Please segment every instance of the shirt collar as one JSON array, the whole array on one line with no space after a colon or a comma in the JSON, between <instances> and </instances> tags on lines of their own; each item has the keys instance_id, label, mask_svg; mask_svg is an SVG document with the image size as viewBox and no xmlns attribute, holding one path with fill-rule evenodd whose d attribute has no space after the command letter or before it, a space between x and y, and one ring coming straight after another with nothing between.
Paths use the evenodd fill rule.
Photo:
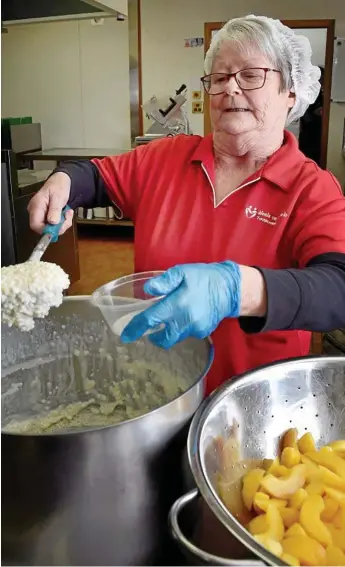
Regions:
<instances>
[{"instance_id":1,"label":"shirt collar","mask_svg":"<svg viewBox=\"0 0 345 567\"><path fill-rule=\"evenodd\" d=\"M260 170L260 176L274 184L283 190L288 191L293 187L296 180L299 176L306 158L298 148L298 143L296 138L290 131L284 130L284 141L281 147L273 154L270 157ZM209 170L214 171L213 135L209 134L201 140L191 157L191 161L203 163Z\"/></svg>"}]
</instances>

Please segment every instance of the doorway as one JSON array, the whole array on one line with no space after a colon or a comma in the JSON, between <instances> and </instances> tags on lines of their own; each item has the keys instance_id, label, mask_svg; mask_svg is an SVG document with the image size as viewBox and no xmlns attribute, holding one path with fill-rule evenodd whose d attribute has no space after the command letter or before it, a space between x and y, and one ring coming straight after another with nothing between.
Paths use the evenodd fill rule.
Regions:
<instances>
[{"instance_id":1,"label":"doorway","mask_svg":"<svg viewBox=\"0 0 345 567\"><path fill-rule=\"evenodd\" d=\"M322 70L322 90L316 102L309 107L302 119L289 125L288 129L294 133L299 141L300 149L319 164L324 169L327 165L327 154L331 93L335 20L326 20L282 20L283 24L295 30L300 34L307 36L311 43L313 51L313 64L320 66ZM204 31L205 53L209 48L212 38L226 22L209 22L204 24ZM212 131L207 93L205 93L204 116L204 136Z\"/></svg>"}]
</instances>

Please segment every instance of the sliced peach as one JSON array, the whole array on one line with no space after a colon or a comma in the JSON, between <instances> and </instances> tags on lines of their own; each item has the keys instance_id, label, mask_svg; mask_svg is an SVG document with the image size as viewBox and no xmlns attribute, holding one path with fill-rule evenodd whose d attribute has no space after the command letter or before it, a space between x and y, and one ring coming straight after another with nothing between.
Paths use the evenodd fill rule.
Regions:
<instances>
[{"instance_id":1,"label":"sliced peach","mask_svg":"<svg viewBox=\"0 0 345 567\"><path fill-rule=\"evenodd\" d=\"M301 459L301 455L298 449L291 447L288 446L283 449L280 460L282 465L288 468L289 469L293 467L294 466L299 464Z\"/></svg>"},{"instance_id":2,"label":"sliced peach","mask_svg":"<svg viewBox=\"0 0 345 567\"><path fill-rule=\"evenodd\" d=\"M307 491L308 496L317 494L318 495L322 496L325 492L325 488L324 483L318 480L313 480L305 487L306 493Z\"/></svg>"},{"instance_id":3,"label":"sliced peach","mask_svg":"<svg viewBox=\"0 0 345 567\"><path fill-rule=\"evenodd\" d=\"M306 465L306 478L309 482L315 478L319 478L318 477L320 473L318 464L304 454L304 456L302 453L301 458L301 462Z\"/></svg>"},{"instance_id":4,"label":"sliced peach","mask_svg":"<svg viewBox=\"0 0 345 567\"><path fill-rule=\"evenodd\" d=\"M259 491L254 496L253 503L253 507L254 511L258 514L262 514L262 513L267 511L267 509L268 503L270 499L269 495L263 492Z\"/></svg>"},{"instance_id":5,"label":"sliced peach","mask_svg":"<svg viewBox=\"0 0 345 567\"><path fill-rule=\"evenodd\" d=\"M345 480L338 475L327 468L321 465L319 465L319 477L322 482L329 487L345 491Z\"/></svg>"},{"instance_id":6,"label":"sliced peach","mask_svg":"<svg viewBox=\"0 0 345 567\"><path fill-rule=\"evenodd\" d=\"M248 531L253 535L262 535L266 537L270 540L277 541L281 541L284 535L284 526L281 517L277 508L272 504L270 504L267 509L267 513L258 516L251 520L247 526Z\"/></svg>"},{"instance_id":7,"label":"sliced peach","mask_svg":"<svg viewBox=\"0 0 345 567\"><path fill-rule=\"evenodd\" d=\"M308 497L301 507L300 516L300 523L310 537L315 539L322 545L326 546L332 544L332 538L328 529L319 517L324 509L324 502L321 496L317 494L315 494Z\"/></svg>"},{"instance_id":8,"label":"sliced peach","mask_svg":"<svg viewBox=\"0 0 345 567\"><path fill-rule=\"evenodd\" d=\"M259 543L269 551L278 557L282 556L282 547L280 543L274 540L270 539L266 534L255 535L255 540Z\"/></svg>"},{"instance_id":9,"label":"sliced peach","mask_svg":"<svg viewBox=\"0 0 345 567\"><path fill-rule=\"evenodd\" d=\"M263 477L261 481L261 486L273 497L285 499L291 497L296 491L304 486L306 478L306 465L300 464L292 468L288 477L277 478L269 474Z\"/></svg>"},{"instance_id":10,"label":"sliced peach","mask_svg":"<svg viewBox=\"0 0 345 567\"><path fill-rule=\"evenodd\" d=\"M301 525L300 523L293 523L290 528L287 529L285 533L284 538L285 539L288 537L303 535L307 535L306 531L304 529Z\"/></svg>"},{"instance_id":11,"label":"sliced peach","mask_svg":"<svg viewBox=\"0 0 345 567\"><path fill-rule=\"evenodd\" d=\"M299 512L297 509L293 508L286 507L279 510L283 523L286 528L290 528L293 524L299 521Z\"/></svg>"},{"instance_id":12,"label":"sliced peach","mask_svg":"<svg viewBox=\"0 0 345 567\"><path fill-rule=\"evenodd\" d=\"M288 501L286 500L274 498L270 498L268 502L269 505L273 505L279 509L286 507L288 503Z\"/></svg>"},{"instance_id":13,"label":"sliced peach","mask_svg":"<svg viewBox=\"0 0 345 567\"><path fill-rule=\"evenodd\" d=\"M281 465L277 468L276 475L274 476L283 477L287 477L290 473L291 472L290 469L283 465Z\"/></svg>"},{"instance_id":14,"label":"sliced peach","mask_svg":"<svg viewBox=\"0 0 345 567\"><path fill-rule=\"evenodd\" d=\"M323 466L329 469L333 472L338 475L345 480L345 463L343 459L336 454L333 450L328 450L325 446L318 451L310 452L305 455L318 464Z\"/></svg>"},{"instance_id":15,"label":"sliced peach","mask_svg":"<svg viewBox=\"0 0 345 567\"><path fill-rule=\"evenodd\" d=\"M283 552L297 558L302 565L308 566L325 565L326 561L326 551L320 543L308 536L304 536L295 536L283 539L282 544Z\"/></svg>"},{"instance_id":16,"label":"sliced peach","mask_svg":"<svg viewBox=\"0 0 345 567\"><path fill-rule=\"evenodd\" d=\"M236 518L242 525L246 524L253 518L253 514L248 511L244 505L242 498L241 487L241 481L239 478L238 482L230 482L218 481L218 493L221 499L226 507Z\"/></svg>"},{"instance_id":17,"label":"sliced peach","mask_svg":"<svg viewBox=\"0 0 345 567\"><path fill-rule=\"evenodd\" d=\"M243 502L248 511L252 510L254 497L258 490L262 479L265 474L264 470L259 468L255 468L246 473L243 478L242 493Z\"/></svg>"},{"instance_id":18,"label":"sliced peach","mask_svg":"<svg viewBox=\"0 0 345 567\"><path fill-rule=\"evenodd\" d=\"M292 555L283 553L281 556L281 558L284 562L293 567L299 567L300 565L300 563L298 559Z\"/></svg>"},{"instance_id":19,"label":"sliced peach","mask_svg":"<svg viewBox=\"0 0 345 567\"><path fill-rule=\"evenodd\" d=\"M345 440L336 440L338 441L334 441L328 444L332 449L333 451L341 453L345 453Z\"/></svg>"},{"instance_id":20,"label":"sliced peach","mask_svg":"<svg viewBox=\"0 0 345 567\"><path fill-rule=\"evenodd\" d=\"M290 499L289 502L289 506L298 510L300 509L304 501L307 499L308 495L307 491L303 488L299 488L293 495Z\"/></svg>"},{"instance_id":21,"label":"sliced peach","mask_svg":"<svg viewBox=\"0 0 345 567\"><path fill-rule=\"evenodd\" d=\"M268 526L267 535L272 539L276 541L280 541L283 539L285 531L283 521L278 508L274 504L270 504L267 509L266 518Z\"/></svg>"},{"instance_id":22,"label":"sliced peach","mask_svg":"<svg viewBox=\"0 0 345 567\"><path fill-rule=\"evenodd\" d=\"M345 530L344 528L340 529L338 529L331 523L325 523L325 524L330 532L332 537L332 544L338 547L344 552L345 552Z\"/></svg>"},{"instance_id":23,"label":"sliced peach","mask_svg":"<svg viewBox=\"0 0 345 567\"><path fill-rule=\"evenodd\" d=\"M283 436L281 443L282 450L287 447L292 447L297 449L298 447L297 446L298 432L296 428L291 428L286 431Z\"/></svg>"},{"instance_id":24,"label":"sliced peach","mask_svg":"<svg viewBox=\"0 0 345 567\"><path fill-rule=\"evenodd\" d=\"M270 465L268 465L266 469L265 469L268 475L269 474L275 475L277 474L277 470L279 470L280 465L280 461L278 457L276 457L273 461L270 459L271 462Z\"/></svg>"},{"instance_id":25,"label":"sliced peach","mask_svg":"<svg viewBox=\"0 0 345 567\"><path fill-rule=\"evenodd\" d=\"M307 469L306 477L308 482L319 481L328 486L345 491L345 480L325 466L317 464L310 459L305 455L301 455L301 462L306 465Z\"/></svg>"},{"instance_id":26,"label":"sliced peach","mask_svg":"<svg viewBox=\"0 0 345 567\"><path fill-rule=\"evenodd\" d=\"M325 489L325 493L338 503L340 506L345 507L345 492L343 492L339 490L331 488L326 486Z\"/></svg>"},{"instance_id":27,"label":"sliced peach","mask_svg":"<svg viewBox=\"0 0 345 567\"><path fill-rule=\"evenodd\" d=\"M268 529L268 524L266 516L266 514L263 514L258 516L254 518L248 523L247 528L249 532L253 535L256 535L266 533Z\"/></svg>"},{"instance_id":28,"label":"sliced peach","mask_svg":"<svg viewBox=\"0 0 345 567\"><path fill-rule=\"evenodd\" d=\"M305 454L303 453L311 452L316 450L315 443L314 439L311 433L307 432L297 441L297 445L300 452L300 453Z\"/></svg>"},{"instance_id":29,"label":"sliced peach","mask_svg":"<svg viewBox=\"0 0 345 567\"><path fill-rule=\"evenodd\" d=\"M333 499L327 495L326 494L323 498L325 507L320 516L322 521L327 522L332 521L333 518L336 514L339 508L339 506L337 502Z\"/></svg>"},{"instance_id":30,"label":"sliced peach","mask_svg":"<svg viewBox=\"0 0 345 567\"><path fill-rule=\"evenodd\" d=\"M331 545L326 548L326 557L327 565L330 566L345 566L345 555L343 551L338 547L333 545Z\"/></svg>"},{"instance_id":31,"label":"sliced peach","mask_svg":"<svg viewBox=\"0 0 345 567\"><path fill-rule=\"evenodd\" d=\"M267 512L268 507L270 504L274 505L279 508L284 508L287 504L287 500L272 498L265 494L260 492L257 492L254 497L253 506L255 511L259 514L263 512Z\"/></svg>"},{"instance_id":32,"label":"sliced peach","mask_svg":"<svg viewBox=\"0 0 345 567\"><path fill-rule=\"evenodd\" d=\"M334 526L339 529L345 529L345 508L343 507L339 507L337 511L333 517L331 521Z\"/></svg>"}]
</instances>

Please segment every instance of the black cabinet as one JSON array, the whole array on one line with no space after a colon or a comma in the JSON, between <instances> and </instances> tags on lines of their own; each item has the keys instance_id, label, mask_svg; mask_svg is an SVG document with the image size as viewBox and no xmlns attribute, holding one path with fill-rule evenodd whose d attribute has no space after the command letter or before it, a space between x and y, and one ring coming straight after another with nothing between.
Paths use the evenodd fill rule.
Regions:
<instances>
[{"instance_id":1,"label":"black cabinet","mask_svg":"<svg viewBox=\"0 0 345 567\"><path fill-rule=\"evenodd\" d=\"M28 259L40 236L30 229L27 207L31 198L41 186L42 182L19 186L16 161L16 155L11 151L2 149L1 225L1 267L23 262ZM80 274L78 246L75 224L72 229L59 238L58 242L49 246L42 259L60 265L69 276L72 284L80 279Z\"/></svg>"}]
</instances>

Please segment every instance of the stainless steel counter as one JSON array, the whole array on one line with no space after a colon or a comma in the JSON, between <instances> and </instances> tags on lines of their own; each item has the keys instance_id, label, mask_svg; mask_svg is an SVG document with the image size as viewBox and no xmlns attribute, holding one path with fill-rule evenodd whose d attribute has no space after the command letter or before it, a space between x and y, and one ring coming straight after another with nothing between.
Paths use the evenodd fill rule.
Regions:
<instances>
[{"instance_id":1,"label":"stainless steel counter","mask_svg":"<svg viewBox=\"0 0 345 567\"><path fill-rule=\"evenodd\" d=\"M51 148L51 149L29 152L22 154L21 157L30 160L65 161L71 159L84 159L101 158L111 156L121 155L131 150L131 148L125 149L107 148L103 149L97 148Z\"/></svg>"}]
</instances>

